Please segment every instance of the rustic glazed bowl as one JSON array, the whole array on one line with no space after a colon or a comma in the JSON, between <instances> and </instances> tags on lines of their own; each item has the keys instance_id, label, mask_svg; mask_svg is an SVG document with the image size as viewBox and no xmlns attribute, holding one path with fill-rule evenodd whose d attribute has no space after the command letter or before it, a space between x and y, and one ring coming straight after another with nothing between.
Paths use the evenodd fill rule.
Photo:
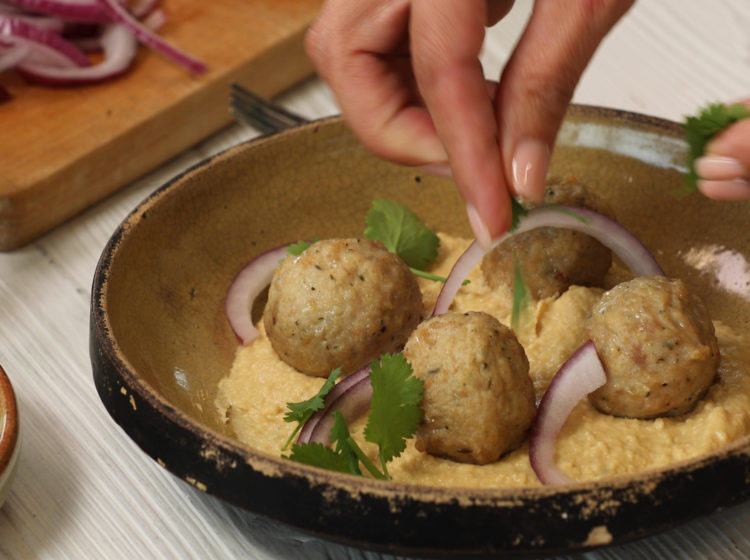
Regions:
<instances>
[{"instance_id":1,"label":"rustic glazed bowl","mask_svg":"<svg viewBox=\"0 0 750 560\"><path fill-rule=\"evenodd\" d=\"M238 344L224 316L224 295L235 274L256 254L296 239L362 235L366 210L375 196L397 199L411 206L428 225L453 234L470 235L463 206L451 182L376 159L357 143L341 121L331 118L233 147L176 177L137 207L114 233L99 262L93 285L90 336L94 378L100 397L113 418L141 448L167 470L205 492L243 508L325 538L366 548L413 555L484 556L571 551L639 538L747 498L750 490L750 438L745 438L701 459L638 475L555 488L505 489L449 489L384 482L319 470L253 450L235 440L218 417L214 403L219 380L228 373ZM686 149L679 124L614 110L576 106L569 111L552 158L552 174L572 174L605 193L621 222L653 249L668 275L682 277L705 301L713 317L745 332L750 316L747 286L729 285L719 275L721 266L686 257L698 250L736 255L750 254L750 228L745 227L750 203L716 203L698 195L682 198L674 196L681 184Z\"/></svg>"},{"instance_id":2,"label":"rustic glazed bowl","mask_svg":"<svg viewBox=\"0 0 750 560\"><path fill-rule=\"evenodd\" d=\"M5 371L0 365L0 507L4 503L8 495L15 476L20 451L19 438L19 424L17 404L13 388Z\"/></svg>"}]
</instances>

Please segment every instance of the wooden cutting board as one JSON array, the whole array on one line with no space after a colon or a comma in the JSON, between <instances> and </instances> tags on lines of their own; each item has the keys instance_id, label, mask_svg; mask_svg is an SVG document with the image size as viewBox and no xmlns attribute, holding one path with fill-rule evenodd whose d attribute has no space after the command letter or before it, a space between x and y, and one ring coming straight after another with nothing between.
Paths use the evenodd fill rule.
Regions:
<instances>
[{"instance_id":1,"label":"wooden cutting board","mask_svg":"<svg viewBox=\"0 0 750 560\"><path fill-rule=\"evenodd\" d=\"M162 0L168 21L158 34L207 63L208 72L195 76L142 45L132 70L122 77L106 84L72 88L47 88L28 84L13 72L0 75L0 81L14 97L10 102L0 104L0 250L9 250L23 245L231 122L227 107L230 82L237 81L264 96L272 96L312 73L312 67L304 54L302 44L305 31L319 10L322 0Z\"/></svg>"}]
</instances>

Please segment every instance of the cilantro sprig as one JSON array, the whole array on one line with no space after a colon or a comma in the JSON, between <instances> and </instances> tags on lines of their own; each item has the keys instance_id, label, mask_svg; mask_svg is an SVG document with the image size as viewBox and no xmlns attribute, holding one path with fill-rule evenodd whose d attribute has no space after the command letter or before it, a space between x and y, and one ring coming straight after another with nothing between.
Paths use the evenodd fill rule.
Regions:
<instances>
[{"instance_id":1,"label":"cilantro sprig","mask_svg":"<svg viewBox=\"0 0 750 560\"><path fill-rule=\"evenodd\" d=\"M286 253L293 256L299 256L306 250L314 243L319 240L317 238L313 238L311 241L301 240L291 244L286 247Z\"/></svg>"},{"instance_id":2,"label":"cilantro sprig","mask_svg":"<svg viewBox=\"0 0 750 560\"><path fill-rule=\"evenodd\" d=\"M511 316L511 328L515 333L519 332L521 322L528 310L529 302L529 292L523 276L522 270L517 255L514 254L513 286L512 293L513 298Z\"/></svg>"},{"instance_id":3,"label":"cilantro sprig","mask_svg":"<svg viewBox=\"0 0 750 560\"><path fill-rule=\"evenodd\" d=\"M351 435L339 410L333 413L334 423L330 436L333 448L317 443L292 445L289 459L315 466L357 475L361 474L360 463L374 478L390 480L387 463L401 454L406 446L406 440L415 434L421 415L420 405L424 386L422 381L414 376L411 366L402 354L385 354L371 364L370 378L373 390L368 421L364 431L365 440L378 446L379 468L374 464ZM317 396L304 403L288 403L290 410L308 409L307 404L323 393L323 388ZM292 418L288 412L291 421L299 421L300 415L295 412ZM328 380L335 380L332 373ZM332 386L325 390L326 395ZM297 433L299 427L289 439Z\"/></svg>"},{"instance_id":4,"label":"cilantro sprig","mask_svg":"<svg viewBox=\"0 0 750 560\"><path fill-rule=\"evenodd\" d=\"M364 232L365 238L381 241L388 250L400 256L408 266L421 270L437 257L438 249L440 241L437 235L420 221L417 215L402 203L393 200L383 199L374 199L370 210L367 214L365 220L368 225Z\"/></svg>"},{"instance_id":5,"label":"cilantro sprig","mask_svg":"<svg viewBox=\"0 0 750 560\"><path fill-rule=\"evenodd\" d=\"M409 267L414 274L434 281L445 282L446 278L429 273L424 270L437 256L440 242L439 237L421 221L417 215L402 203L387 199L375 199L365 218L368 227L364 230L364 235L368 239L382 242L389 251L398 255Z\"/></svg>"},{"instance_id":6,"label":"cilantro sprig","mask_svg":"<svg viewBox=\"0 0 750 560\"><path fill-rule=\"evenodd\" d=\"M736 122L750 117L750 109L744 105L740 104L727 105L719 103L713 103L704 108L696 116L687 116L685 120L685 137L688 144L688 170L684 178L682 193L689 194L697 190L697 182L699 178L695 169L695 161L703 155L709 142L719 133Z\"/></svg>"},{"instance_id":7,"label":"cilantro sprig","mask_svg":"<svg viewBox=\"0 0 750 560\"><path fill-rule=\"evenodd\" d=\"M325 403L324 400L328 393L333 389L336 380L341 374L341 367L332 370L329 376L315 396L305 401L297 403L287 403L288 410L284 417L284 422L297 422L297 426L285 443L281 450L286 450L294 437L298 434L302 427L313 414L324 407Z\"/></svg>"}]
</instances>

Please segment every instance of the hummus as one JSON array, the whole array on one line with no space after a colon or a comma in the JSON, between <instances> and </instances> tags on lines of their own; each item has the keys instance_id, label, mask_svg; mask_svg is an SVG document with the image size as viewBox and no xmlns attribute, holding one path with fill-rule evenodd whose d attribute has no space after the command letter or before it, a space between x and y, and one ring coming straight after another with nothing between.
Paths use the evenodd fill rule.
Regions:
<instances>
[{"instance_id":1,"label":"hummus","mask_svg":"<svg viewBox=\"0 0 750 560\"><path fill-rule=\"evenodd\" d=\"M558 437L556 462L560 469L578 481L594 480L656 468L704 454L750 433L750 346L747 340L719 322L714 322L721 353L721 362L717 379L693 411L684 416L643 420L615 417L597 412L585 398L574 409ZM261 320L259 327L262 336L252 344L238 349L231 371L219 384L216 404L220 415L240 441L258 450L277 456L295 426L283 420L287 403L304 401L317 393L325 379L302 374L279 359L265 334ZM560 365L586 340L583 322L602 293L601 289L573 286L558 297L546 298L532 304L522 319L517 335L527 354L537 399L543 394ZM541 485L529 464L527 443L493 463L484 465L463 464L416 451L413 438L402 455L389 464L388 469L394 480L430 485L464 487L528 487ZM478 266L469 277L470 283L462 287L451 308L457 311L482 310L509 325L512 300L510 288L489 289ZM445 276L470 241L441 234L440 252L430 271ZM426 317L430 313L441 288L440 283L419 279ZM375 448L360 438L366 417L350 426L365 451L375 457ZM614 264L606 280L608 288L627 278L629 274Z\"/></svg>"}]
</instances>

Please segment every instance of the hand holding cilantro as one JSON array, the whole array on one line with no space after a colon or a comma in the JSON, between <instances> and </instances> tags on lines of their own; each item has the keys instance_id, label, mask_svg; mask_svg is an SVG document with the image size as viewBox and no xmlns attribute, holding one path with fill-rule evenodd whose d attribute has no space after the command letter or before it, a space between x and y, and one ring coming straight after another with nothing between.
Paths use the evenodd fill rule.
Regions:
<instances>
[{"instance_id":1,"label":"hand holding cilantro","mask_svg":"<svg viewBox=\"0 0 750 560\"><path fill-rule=\"evenodd\" d=\"M750 99L743 104L726 105L720 104L712 104L702 110L698 115L687 117L685 124L685 133L689 148L688 161L688 172L685 177L685 192L689 193L699 189L708 197L719 199L737 199L750 197Z\"/></svg>"}]
</instances>

